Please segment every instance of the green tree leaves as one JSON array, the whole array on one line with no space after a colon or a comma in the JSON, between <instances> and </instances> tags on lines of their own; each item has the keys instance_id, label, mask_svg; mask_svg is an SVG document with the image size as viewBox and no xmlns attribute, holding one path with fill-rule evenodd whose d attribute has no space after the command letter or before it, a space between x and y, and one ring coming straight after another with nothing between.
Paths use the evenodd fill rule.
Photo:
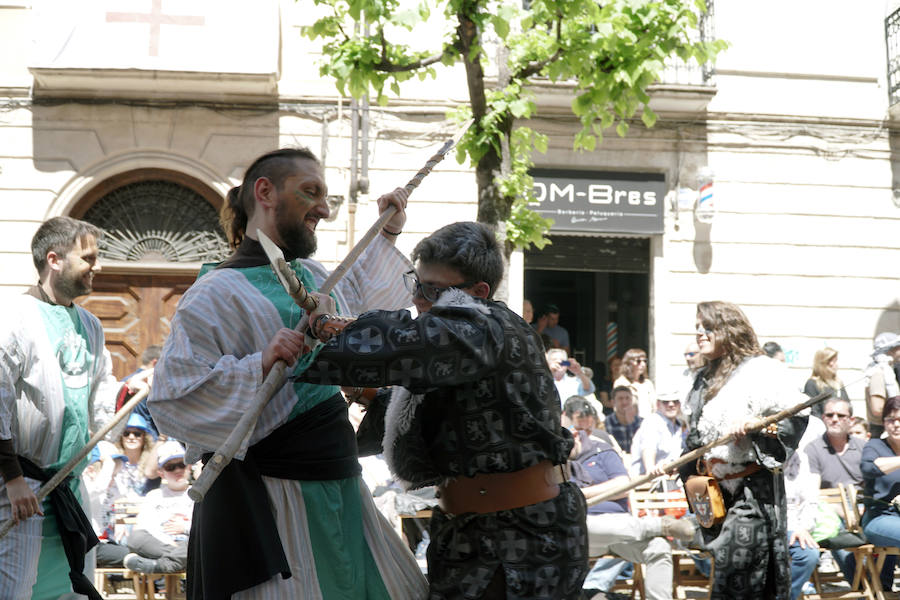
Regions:
<instances>
[{"instance_id":1,"label":"green tree leaves","mask_svg":"<svg viewBox=\"0 0 900 600\"><path fill-rule=\"evenodd\" d=\"M476 123L458 144L457 159L474 165L479 191L479 219L495 224L506 219L507 241L518 247L543 246L550 222L527 208L533 197L533 183L528 174L535 151L546 152L547 138L525 126L537 109L530 87L536 81L558 85L572 92L571 110L582 126L573 139L574 148L592 152L610 127L624 137L638 114L644 126L652 128L658 117L649 107L648 87L658 80L670 56L701 64L714 58L726 45L719 41L697 41L698 16L706 9L703 0L534 0L525 10L519 0L313 0L329 13L303 32L312 39L322 38L325 60L320 66L321 75L333 78L340 92L357 97L373 92L381 105L388 102L387 91L399 96L401 83L413 77L437 77L437 65L450 66L461 63L465 67L470 103L454 112L461 119L473 116ZM432 15L441 13L446 17L446 33L429 48L415 49L403 41ZM489 64L497 56L505 57L503 66ZM357 27L361 19L369 26Z\"/></svg>"}]
</instances>

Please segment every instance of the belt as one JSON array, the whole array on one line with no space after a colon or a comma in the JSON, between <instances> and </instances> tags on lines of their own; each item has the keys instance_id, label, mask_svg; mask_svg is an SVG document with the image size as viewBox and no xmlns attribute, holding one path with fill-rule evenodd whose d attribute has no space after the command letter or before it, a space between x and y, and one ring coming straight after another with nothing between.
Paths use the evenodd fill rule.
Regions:
<instances>
[{"instance_id":1,"label":"belt","mask_svg":"<svg viewBox=\"0 0 900 600\"><path fill-rule=\"evenodd\" d=\"M559 493L559 484L564 481L562 467L555 467L546 460L525 469L509 473L478 474L474 477L459 477L446 484L439 486L438 493L442 510L446 513L456 515L467 513L476 513L483 514L527 506L555 498Z\"/></svg>"},{"instance_id":2,"label":"belt","mask_svg":"<svg viewBox=\"0 0 900 600\"><path fill-rule=\"evenodd\" d=\"M711 466L718 464L725 464L728 462L720 458L702 459L697 460L697 471L702 475L706 475L714 477L719 480L728 480L742 478L753 474L761 469L761 465L757 463L750 463L747 467L740 471L722 476L718 477L713 476L711 471Z\"/></svg>"}]
</instances>

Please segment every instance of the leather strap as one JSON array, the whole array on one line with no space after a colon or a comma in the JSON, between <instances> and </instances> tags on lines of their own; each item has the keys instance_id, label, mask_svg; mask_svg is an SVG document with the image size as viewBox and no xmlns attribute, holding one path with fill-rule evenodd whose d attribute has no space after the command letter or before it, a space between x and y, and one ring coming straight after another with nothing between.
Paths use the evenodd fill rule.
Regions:
<instances>
[{"instance_id":1,"label":"leather strap","mask_svg":"<svg viewBox=\"0 0 900 600\"><path fill-rule=\"evenodd\" d=\"M459 477L438 488L440 504L445 513L456 515L467 513L483 514L527 506L555 498L559 493L559 484L564 481L562 467L555 467L547 460L513 473L478 474L474 477Z\"/></svg>"}]
</instances>

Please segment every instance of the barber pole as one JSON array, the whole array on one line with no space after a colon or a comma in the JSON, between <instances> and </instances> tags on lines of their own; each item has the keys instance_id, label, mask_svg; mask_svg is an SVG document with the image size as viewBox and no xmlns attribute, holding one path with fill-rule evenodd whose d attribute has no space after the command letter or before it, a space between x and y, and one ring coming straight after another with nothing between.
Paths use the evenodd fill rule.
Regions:
<instances>
[{"instance_id":1,"label":"barber pole","mask_svg":"<svg viewBox=\"0 0 900 600\"><path fill-rule=\"evenodd\" d=\"M618 354L618 328L616 322L611 322L607 324L606 339L606 352L607 360L609 360Z\"/></svg>"}]
</instances>

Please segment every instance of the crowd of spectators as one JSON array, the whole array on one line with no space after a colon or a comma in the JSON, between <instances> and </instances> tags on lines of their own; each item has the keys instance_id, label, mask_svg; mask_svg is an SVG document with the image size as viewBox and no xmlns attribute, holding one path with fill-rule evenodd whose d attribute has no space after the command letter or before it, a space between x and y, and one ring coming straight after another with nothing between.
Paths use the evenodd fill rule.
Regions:
<instances>
[{"instance_id":1,"label":"crowd of spectators","mask_svg":"<svg viewBox=\"0 0 900 600\"><path fill-rule=\"evenodd\" d=\"M833 560L849 584L855 571L855 556L832 538L844 525L834 510L820 502L818 490L850 485L858 489L863 511L862 525L864 538L877 545L900 547L900 438L900 335L884 332L875 337L871 360L865 368L865 417L856 415L838 370L838 351L828 346L815 351L810 377L796 388L810 398L826 398L811 407L807 428L795 453L784 466L787 506L787 546L791 558L790 593L792 600L812 591L810 579L820 560ZM564 410L563 425L571 428L578 442L570 463L574 478L589 498L622 481L648 473L659 476L660 490L673 487L661 468L684 453L687 423L682 404L704 360L695 341L684 349L685 367L680 381L666 381L666 387L658 390L649 377L647 352L635 347L597 367L596 385L586 385L583 367L558 348L557 339L544 339ZM623 559L599 559L584 585L588 598L607 591L628 561L645 563L654 577L645 582L647 598L671 597L671 544L665 537L679 539L670 529L664 535L657 524L631 516L624 495L590 508L589 533L592 556L611 553ZM883 589L892 590L896 556L888 556L881 574ZM768 342L761 347L768 357L785 363L785 352L777 342ZM617 516L619 528L613 531L600 525ZM655 578L668 579L666 585Z\"/></svg>"}]
</instances>

